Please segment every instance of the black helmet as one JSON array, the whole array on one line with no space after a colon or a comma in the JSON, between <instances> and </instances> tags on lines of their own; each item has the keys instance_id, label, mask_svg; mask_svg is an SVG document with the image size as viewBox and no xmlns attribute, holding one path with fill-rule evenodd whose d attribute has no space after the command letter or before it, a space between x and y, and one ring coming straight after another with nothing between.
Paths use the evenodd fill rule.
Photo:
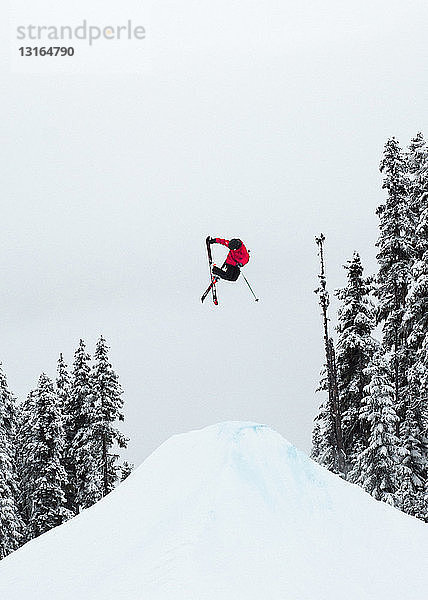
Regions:
<instances>
[{"instance_id":1,"label":"black helmet","mask_svg":"<svg viewBox=\"0 0 428 600\"><path fill-rule=\"evenodd\" d=\"M228 245L229 249L233 250L237 250L242 246L242 242L240 239L234 238L230 240Z\"/></svg>"}]
</instances>

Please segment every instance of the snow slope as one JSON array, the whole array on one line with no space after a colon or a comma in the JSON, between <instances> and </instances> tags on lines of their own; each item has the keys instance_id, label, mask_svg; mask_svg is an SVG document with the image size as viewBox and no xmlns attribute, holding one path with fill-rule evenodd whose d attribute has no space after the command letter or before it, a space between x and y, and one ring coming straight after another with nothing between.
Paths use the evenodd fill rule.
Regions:
<instances>
[{"instance_id":1,"label":"snow slope","mask_svg":"<svg viewBox=\"0 0 428 600\"><path fill-rule=\"evenodd\" d=\"M32 541L0 563L0 599L5 600L235 600L246 599L281 600L423 600L428 592L428 530L424 524L374 500L360 489L345 482L318 466L267 426L240 422L228 422L171 438L153 453L124 483L105 499L64 525Z\"/></svg>"}]
</instances>

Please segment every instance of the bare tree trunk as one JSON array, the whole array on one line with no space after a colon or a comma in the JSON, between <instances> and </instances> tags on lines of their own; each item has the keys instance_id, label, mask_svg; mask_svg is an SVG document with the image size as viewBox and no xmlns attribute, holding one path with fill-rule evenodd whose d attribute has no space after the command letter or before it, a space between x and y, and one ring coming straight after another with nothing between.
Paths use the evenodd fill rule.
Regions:
<instances>
[{"instance_id":1,"label":"bare tree trunk","mask_svg":"<svg viewBox=\"0 0 428 600\"><path fill-rule=\"evenodd\" d=\"M335 453L337 470L345 477L345 456L341 420L340 400L334 347L333 342L329 335L328 326L328 315L329 297L326 285L323 245L326 237L322 234L315 239L319 248L319 252L321 269L319 277L320 281L320 286L316 291L319 295L323 318L324 336L328 387L329 407L330 417L334 433L333 448Z\"/></svg>"},{"instance_id":2,"label":"bare tree trunk","mask_svg":"<svg viewBox=\"0 0 428 600\"><path fill-rule=\"evenodd\" d=\"M346 461L341 420L342 419L340 399L338 384L336 360L334 346L332 338L329 338L329 347L332 375L332 392L333 406L335 430L338 456L338 469L346 479Z\"/></svg>"}]
</instances>

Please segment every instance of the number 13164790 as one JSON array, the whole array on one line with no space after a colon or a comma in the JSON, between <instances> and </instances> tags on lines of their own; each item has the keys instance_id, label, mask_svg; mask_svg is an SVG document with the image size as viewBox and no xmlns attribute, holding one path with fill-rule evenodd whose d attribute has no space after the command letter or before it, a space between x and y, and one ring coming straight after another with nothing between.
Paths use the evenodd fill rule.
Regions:
<instances>
[{"instance_id":1,"label":"number 13164790","mask_svg":"<svg viewBox=\"0 0 428 600\"><path fill-rule=\"evenodd\" d=\"M33 47L27 47L20 47L19 52L21 56L55 56L74 56L74 47L38 47L37 46Z\"/></svg>"}]
</instances>

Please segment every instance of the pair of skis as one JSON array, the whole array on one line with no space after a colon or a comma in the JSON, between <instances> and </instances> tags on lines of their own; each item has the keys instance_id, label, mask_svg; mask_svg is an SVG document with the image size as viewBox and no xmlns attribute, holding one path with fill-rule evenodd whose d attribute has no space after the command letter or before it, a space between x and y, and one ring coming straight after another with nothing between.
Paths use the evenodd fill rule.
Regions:
<instances>
[{"instance_id":1,"label":"pair of skis","mask_svg":"<svg viewBox=\"0 0 428 600\"><path fill-rule=\"evenodd\" d=\"M213 303L218 306L217 292L216 288L216 284L219 278L212 274L212 265L213 267L210 239L209 235L206 239L206 243L208 259L209 266L211 278L211 282L210 284L203 294L201 298L202 304L206 298L211 290L212 294Z\"/></svg>"}]
</instances>

